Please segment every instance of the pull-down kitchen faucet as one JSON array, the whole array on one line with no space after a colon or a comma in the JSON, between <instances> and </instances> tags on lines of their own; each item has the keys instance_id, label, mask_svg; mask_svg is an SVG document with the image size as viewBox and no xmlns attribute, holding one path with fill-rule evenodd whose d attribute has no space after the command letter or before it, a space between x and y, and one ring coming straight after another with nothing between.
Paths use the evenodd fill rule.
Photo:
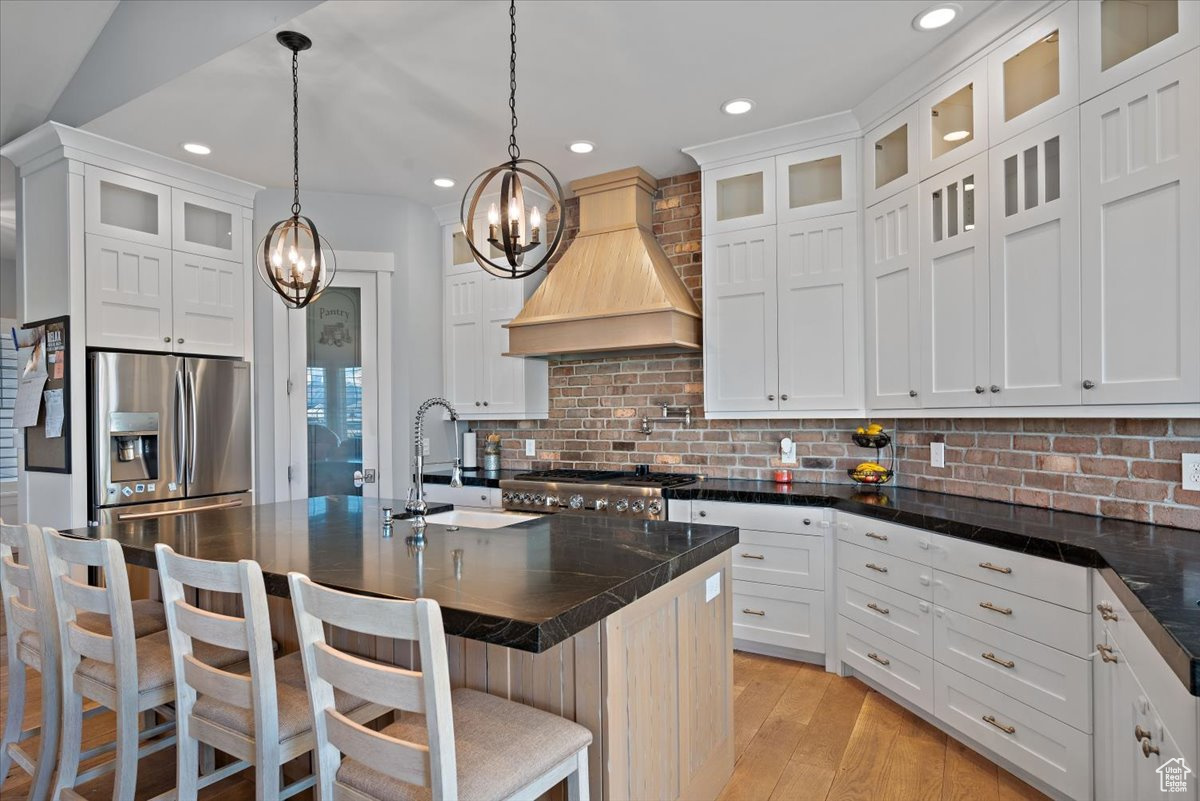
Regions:
<instances>
[{"instance_id":1,"label":"pull-down kitchen faucet","mask_svg":"<svg viewBox=\"0 0 1200 801\"><path fill-rule=\"evenodd\" d=\"M417 411L414 424L414 487L410 489L405 509L412 517L412 525L414 529L422 530L426 527L425 515L428 510L428 505L424 498L423 473L425 465L423 446L423 427L425 413L434 406L443 406L448 412L452 422L457 423L458 416L452 405L444 398L436 397L424 401ZM453 462L450 486L456 488L463 486L462 477L461 444L457 435L457 425L455 425L456 458ZM442 461L429 464L446 464L451 462Z\"/></svg>"}]
</instances>

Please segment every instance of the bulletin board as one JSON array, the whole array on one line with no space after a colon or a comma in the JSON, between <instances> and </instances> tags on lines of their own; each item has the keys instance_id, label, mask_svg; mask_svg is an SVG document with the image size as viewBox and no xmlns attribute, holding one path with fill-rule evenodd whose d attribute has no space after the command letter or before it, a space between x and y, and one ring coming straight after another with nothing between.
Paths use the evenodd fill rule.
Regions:
<instances>
[{"instance_id":1,"label":"bulletin board","mask_svg":"<svg viewBox=\"0 0 1200 801\"><path fill-rule=\"evenodd\" d=\"M70 339L69 316L61 316L25 324L21 327L26 330L41 328L46 354L48 373L45 390L62 390L64 414L62 436L49 438L45 436L46 405L41 405L37 424L24 429L25 470L34 472L71 473L71 385L68 358Z\"/></svg>"}]
</instances>

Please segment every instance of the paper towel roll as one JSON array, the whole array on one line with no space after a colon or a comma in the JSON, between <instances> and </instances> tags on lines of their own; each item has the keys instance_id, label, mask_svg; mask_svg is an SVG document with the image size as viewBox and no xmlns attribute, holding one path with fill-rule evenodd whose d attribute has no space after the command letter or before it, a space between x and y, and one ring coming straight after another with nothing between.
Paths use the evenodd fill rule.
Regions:
<instances>
[{"instance_id":1,"label":"paper towel roll","mask_svg":"<svg viewBox=\"0 0 1200 801\"><path fill-rule=\"evenodd\" d=\"M477 443L477 437L476 432L469 430L462 434L462 449L463 467L472 469L477 468L478 464Z\"/></svg>"}]
</instances>

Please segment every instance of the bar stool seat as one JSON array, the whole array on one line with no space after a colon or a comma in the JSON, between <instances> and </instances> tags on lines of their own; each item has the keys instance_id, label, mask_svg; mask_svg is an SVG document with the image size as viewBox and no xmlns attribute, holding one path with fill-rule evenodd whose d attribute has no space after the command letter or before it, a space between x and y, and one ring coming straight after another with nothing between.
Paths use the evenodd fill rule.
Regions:
<instances>
[{"instance_id":1,"label":"bar stool seat","mask_svg":"<svg viewBox=\"0 0 1200 801\"><path fill-rule=\"evenodd\" d=\"M166 631L161 631L136 639L138 694L144 694L172 686L175 680L169 636ZM76 678L87 682L93 690L102 690L115 695L117 688L114 664L83 657L76 670ZM203 643L196 646L195 655L198 660L214 667L226 667L246 660L246 653Z\"/></svg>"},{"instance_id":2,"label":"bar stool seat","mask_svg":"<svg viewBox=\"0 0 1200 801\"><path fill-rule=\"evenodd\" d=\"M146 599L132 601L135 637L139 637L166 630L165 612L161 603ZM42 644L40 633L30 630L22 631L18 644L24 661L40 671ZM81 628L107 636L112 636L111 620L108 616L90 612L79 612L76 621Z\"/></svg>"},{"instance_id":3,"label":"bar stool seat","mask_svg":"<svg viewBox=\"0 0 1200 801\"><path fill-rule=\"evenodd\" d=\"M312 728L312 717L300 651L275 659L276 695L279 740L281 744L299 736L309 734ZM255 737L253 710L223 701L213 696L200 694L193 708L193 716L249 737ZM335 695L335 705L338 712L348 716L365 706L366 702L339 690ZM196 643L197 653L202 654L200 643Z\"/></svg>"},{"instance_id":4,"label":"bar stool seat","mask_svg":"<svg viewBox=\"0 0 1200 801\"><path fill-rule=\"evenodd\" d=\"M592 739L591 733L579 724L531 707L470 689L456 689L450 693L457 767L456 771L459 797L476 801L496 801L507 798L588 746ZM337 781L374 798L389 801L431 801L432 788L413 785L385 775L348 756L343 759L336 775ZM428 726L424 715L405 713L402 720L383 728L380 733L399 740L428 745Z\"/></svg>"}]
</instances>

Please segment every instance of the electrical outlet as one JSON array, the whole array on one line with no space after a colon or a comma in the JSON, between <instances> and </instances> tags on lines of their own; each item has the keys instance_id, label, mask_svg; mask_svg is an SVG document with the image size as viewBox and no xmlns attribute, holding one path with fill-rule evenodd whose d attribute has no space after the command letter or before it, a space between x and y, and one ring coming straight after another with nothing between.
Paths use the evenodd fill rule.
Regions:
<instances>
[{"instance_id":1,"label":"electrical outlet","mask_svg":"<svg viewBox=\"0 0 1200 801\"><path fill-rule=\"evenodd\" d=\"M525 439L525 455L531 457L536 456L536 447L534 439Z\"/></svg>"},{"instance_id":2,"label":"electrical outlet","mask_svg":"<svg viewBox=\"0 0 1200 801\"><path fill-rule=\"evenodd\" d=\"M422 437L422 452L423 456L429 456L431 453L430 438L426 437Z\"/></svg>"},{"instance_id":3,"label":"electrical outlet","mask_svg":"<svg viewBox=\"0 0 1200 801\"><path fill-rule=\"evenodd\" d=\"M930 442L930 466L938 468L945 468L945 442Z\"/></svg>"},{"instance_id":4,"label":"electrical outlet","mask_svg":"<svg viewBox=\"0 0 1200 801\"><path fill-rule=\"evenodd\" d=\"M1200 491L1200 453L1184 453L1182 456L1182 488L1185 490Z\"/></svg>"}]
</instances>

